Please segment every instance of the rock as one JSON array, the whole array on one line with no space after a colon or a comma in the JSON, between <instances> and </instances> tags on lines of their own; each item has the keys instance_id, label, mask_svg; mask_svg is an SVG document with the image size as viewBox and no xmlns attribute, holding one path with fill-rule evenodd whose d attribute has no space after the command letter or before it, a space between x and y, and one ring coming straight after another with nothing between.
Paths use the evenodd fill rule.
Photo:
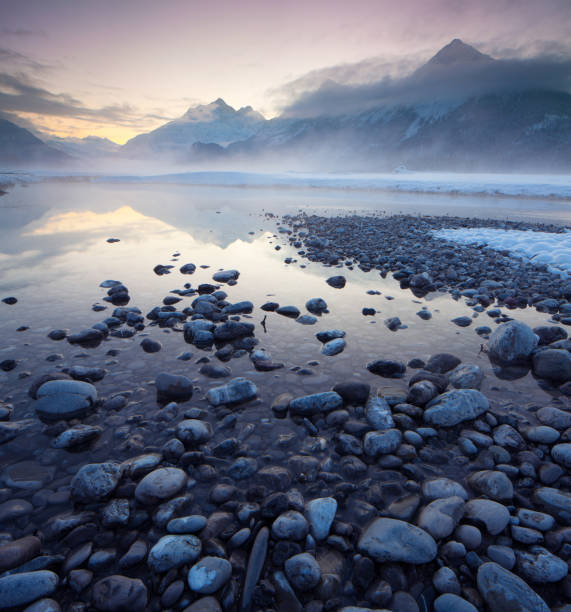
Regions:
<instances>
[{"instance_id":1,"label":"rock","mask_svg":"<svg viewBox=\"0 0 571 612\"><path fill-rule=\"evenodd\" d=\"M50 595L55 592L59 582L59 578L54 572L45 570L40 571L24 572L0 577L0 606L4 609L8 609L26 605L39 599Z\"/></svg>"},{"instance_id":2,"label":"rock","mask_svg":"<svg viewBox=\"0 0 571 612\"><path fill-rule=\"evenodd\" d=\"M32 513L34 509L33 505L28 500L14 498L0 504L0 523L11 522L21 517L26 516Z\"/></svg>"},{"instance_id":3,"label":"rock","mask_svg":"<svg viewBox=\"0 0 571 612\"><path fill-rule=\"evenodd\" d=\"M325 392L299 397L290 401L289 406L290 415L311 416L321 413L327 413L343 406L343 398L337 393L332 391L330 392Z\"/></svg>"},{"instance_id":4,"label":"rock","mask_svg":"<svg viewBox=\"0 0 571 612\"><path fill-rule=\"evenodd\" d=\"M344 401L352 405L364 405L370 393L370 384L354 381L344 382L336 384L332 389L341 396Z\"/></svg>"},{"instance_id":5,"label":"rock","mask_svg":"<svg viewBox=\"0 0 571 612\"><path fill-rule=\"evenodd\" d=\"M24 612L61 612L61 609L59 605L55 600L47 598L43 598L28 606L24 610Z\"/></svg>"},{"instance_id":6,"label":"rock","mask_svg":"<svg viewBox=\"0 0 571 612\"><path fill-rule=\"evenodd\" d=\"M465 519L469 519L485 526L488 532L492 535L497 535L503 531L508 524L510 519L510 514L506 507L499 503L491 500L483 499L472 499L465 504L464 511Z\"/></svg>"},{"instance_id":7,"label":"rock","mask_svg":"<svg viewBox=\"0 0 571 612\"><path fill-rule=\"evenodd\" d=\"M0 545L0 573L12 569L29 561L38 555L40 551L41 542L36 536L26 536Z\"/></svg>"},{"instance_id":8,"label":"rock","mask_svg":"<svg viewBox=\"0 0 571 612\"><path fill-rule=\"evenodd\" d=\"M115 527L125 525L128 523L130 515L129 501L126 499L113 499L101 510L101 521L104 527Z\"/></svg>"},{"instance_id":9,"label":"rock","mask_svg":"<svg viewBox=\"0 0 571 612\"><path fill-rule=\"evenodd\" d=\"M255 588L261 575L265 562L267 554L269 535L269 531L267 527L262 527L255 538L249 557L248 562L240 606L240 612L248 612L250 611Z\"/></svg>"},{"instance_id":10,"label":"rock","mask_svg":"<svg viewBox=\"0 0 571 612\"><path fill-rule=\"evenodd\" d=\"M340 353L345 349L346 343L344 339L340 338L339 339L335 339L328 342L324 344L322 348L321 353L327 356L332 356L336 355Z\"/></svg>"},{"instance_id":11,"label":"rock","mask_svg":"<svg viewBox=\"0 0 571 612\"><path fill-rule=\"evenodd\" d=\"M478 612L478 609L473 605L458 595L451 593L445 593L436 598L434 602L434 608L435 612Z\"/></svg>"},{"instance_id":12,"label":"rock","mask_svg":"<svg viewBox=\"0 0 571 612\"><path fill-rule=\"evenodd\" d=\"M179 468L169 467L164 468L159 468L146 475L138 484L135 490L135 498L142 504L148 505L157 503L164 500L169 499L178 493L185 485L187 481L187 476L185 472Z\"/></svg>"},{"instance_id":13,"label":"rock","mask_svg":"<svg viewBox=\"0 0 571 612\"><path fill-rule=\"evenodd\" d=\"M326 343L332 340L337 339L344 338L346 334L343 330L334 329L332 330L321 331L316 334L316 338L322 343Z\"/></svg>"},{"instance_id":14,"label":"rock","mask_svg":"<svg viewBox=\"0 0 571 612\"><path fill-rule=\"evenodd\" d=\"M184 608L183 612L222 612L222 609L216 598L211 596L207 596L201 598L197 600L188 607Z\"/></svg>"},{"instance_id":15,"label":"rock","mask_svg":"<svg viewBox=\"0 0 571 612\"><path fill-rule=\"evenodd\" d=\"M173 375L162 371L155 379L155 385L157 393L157 398L159 402L178 401L186 401L192 398L193 386L191 381L186 376Z\"/></svg>"},{"instance_id":16,"label":"rock","mask_svg":"<svg viewBox=\"0 0 571 612\"><path fill-rule=\"evenodd\" d=\"M175 518L169 521L167 525L167 532L175 534L192 534L201 531L207 525L207 519L201 515L188 515L190 516Z\"/></svg>"},{"instance_id":17,"label":"rock","mask_svg":"<svg viewBox=\"0 0 571 612\"><path fill-rule=\"evenodd\" d=\"M389 454L395 452L402 442L402 433L397 429L390 429L383 431L372 431L365 434L363 445L364 451L366 455L373 458L377 458L381 455Z\"/></svg>"},{"instance_id":18,"label":"rock","mask_svg":"<svg viewBox=\"0 0 571 612\"><path fill-rule=\"evenodd\" d=\"M275 312L283 316L290 318L295 318L299 317L300 313L298 308L292 305L288 305L286 306L281 306L276 309Z\"/></svg>"},{"instance_id":19,"label":"rock","mask_svg":"<svg viewBox=\"0 0 571 612\"><path fill-rule=\"evenodd\" d=\"M74 448L86 444L101 435L103 428L99 426L95 426L79 424L61 433L53 440L52 445L55 448Z\"/></svg>"},{"instance_id":20,"label":"rock","mask_svg":"<svg viewBox=\"0 0 571 612\"><path fill-rule=\"evenodd\" d=\"M533 546L527 551L517 551L516 554L519 573L527 580L538 583L549 583L558 582L564 578L568 573L568 568L567 563L560 558L552 554L544 548L539 546Z\"/></svg>"},{"instance_id":21,"label":"rock","mask_svg":"<svg viewBox=\"0 0 571 612\"><path fill-rule=\"evenodd\" d=\"M80 331L81 332L67 336L67 339L70 344L77 344L81 346L92 347L98 346L102 341L106 334L99 329L91 328Z\"/></svg>"},{"instance_id":22,"label":"rock","mask_svg":"<svg viewBox=\"0 0 571 612\"><path fill-rule=\"evenodd\" d=\"M180 422L176 427L176 436L187 446L198 446L205 443L212 437L213 433L211 425L208 422L196 419L187 419Z\"/></svg>"},{"instance_id":23,"label":"rock","mask_svg":"<svg viewBox=\"0 0 571 612\"><path fill-rule=\"evenodd\" d=\"M417 406L423 406L425 405L438 395L438 390L432 382L425 380L416 383L409 387L409 390L407 396L407 403Z\"/></svg>"},{"instance_id":24,"label":"rock","mask_svg":"<svg viewBox=\"0 0 571 612\"><path fill-rule=\"evenodd\" d=\"M438 396L429 403L424 413L424 419L428 424L444 427L449 427L454 426L462 422L475 419L489 409L489 402L487 398L477 390L471 389L460 389L447 392Z\"/></svg>"},{"instance_id":25,"label":"rock","mask_svg":"<svg viewBox=\"0 0 571 612\"><path fill-rule=\"evenodd\" d=\"M271 532L274 539L283 540L292 540L296 541L303 540L307 535L309 531L309 526L307 521L303 515L296 511L291 510L284 513L277 517L272 526Z\"/></svg>"},{"instance_id":26,"label":"rock","mask_svg":"<svg viewBox=\"0 0 571 612\"><path fill-rule=\"evenodd\" d=\"M402 377L406 371L406 366L404 363L392 360L387 360L381 359L379 360L373 361L367 364L367 370L372 373L387 378L402 378Z\"/></svg>"},{"instance_id":27,"label":"rock","mask_svg":"<svg viewBox=\"0 0 571 612\"><path fill-rule=\"evenodd\" d=\"M92 594L93 604L96 609L105 612L142 612L146 609L148 597L147 589L143 582L139 579L135 579L120 575L113 575L103 578L94 584Z\"/></svg>"},{"instance_id":28,"label":"rock","mask_svg":"<svg viewBox=\"0 0 571 612\"><path fill-rule=\"evenodd\" d=\"M439 593L448 593L459 594L461 591L459 582L457 577L453 570L445 566L437 570L432 577L433 585Z\"/></svg>"},{"instance_id":29,"label":"rock","mask_svg":"<svg viewBox=\"0 0 571 612\"><path fill-rule=\"evenodd\" d=\"M549 612L549 606L520 578L496 563L489 562L483 564L478 568L477 581L478 590L491 610L518 610L530 612Z\"/></svg>"},{"instance_id":30,"label":"rock","mask_svg":"<svg viewBox=\"0 0 571 612\"><path fill-rule=\"evenodd\" d=\"M474 365L462 364L453 369L448 375L449 381L452 386L458 389L475 389L479 390L483 381L484 374L478 365Z\"/></svg>"},{"instance_id":31,"label":"rock","mask_svg":"<svg viewBox=\"0 0 571 612\"><path fill-rule=\"evenodd\" d=\"M236 404L245 402L255 398L257 395L257 388L254 383L244 378L240 377L232 380L226 384L209 390L206 395L208 400L212 405L217 406L224 404Z\"/></svg>"},{"instance_id":32,"label":"rock","mask_svg":"<svg viewBox=\"0 0 571 612\"><path fill-rule=\"evenodd\" d=\"M387 318L384 322L385 326L391 331L395 331L401 328L402 327L402 323L399 317L390 317L392 318Z\"/></svg>"},{"instance_id":33,"label":"rock","mask_svg":"<svg viewBox=\"0 0 571 612\"><path fill-rule=\"evenodd\" d=\"M212 277L215 282L224 283L228 283L229 281L233 281L237 280L240 274L238 270L223 270L215 273Z\"/></svg>"},{"instance_id":34,"label":"rock","mask_svg":"<svg viewBox=\"0 0 571 612\"><path fill-rule=\"evenodd\" d=\"M222 312L226 315L247 314L252 313L254 306L251 301L241 301L224 307Z\"/></svg>"},{"instance_id":35,"label":"rock","mask_svg":"<svg viewBox=\"0 0 571 612\"><path fill-rule=\"evenodd\" d=\"M555 429L551 427L547 426L535 426L531 427L525 431L525 437L529 440L533 442L544 444L552 444L557 441L560 437L560 433Z\"/></svg>"},{"instance_id":36,"label":"rock","mask_svg":"<svg viewBox=\"0 0 571 612\"><path fill-rule=\"evenodd\" d=\"M155 572L162 573L195 561L199 556L202 549L202 545L200 539L193 535L168 535L163 537L150 549L147 562L150 568Z\"/></svg>"},{"instance_id":37,"label":"rock","mask_svg":"<svg viewBox=\"0 0 571 612\"><path fill-rule=\"evenodd\" d=\"M465 501L460 497L456 496L436 500L427 505L421 512L418 521L418 525L437 540L448 537L453 532L463 515Z\"/></svg>"},{"instance_id":38,"label":"rock","mask_svg":"<svg viewBox=\"0 0 571 612\"><path fill-rule=\"evenodd\" d=\"M493 434L494 443L503 448L515 450L521 450L525 447L525 443L518 431L508 424L503 424L494 429Z\"/></svg>"},{"instance_id":39,"label":"rock","mask_svg":"<svg viewBox=\"0 0 571 612\"><path fill-rule=\"evenodd\" d=\"M499 325L493 332L488 343L488 349L490 357L503 364L507 365L527 362L538 343L538 338L530 327L521 322L513 320Z\"/></svg>"},{"instance_id":40,"label":"rock","mask_svg":"<svg viewBox=\"0 0 571 612\"><path fill-rule=\"evenodd\" d=\"M493 561L499 564L506 569L511 570L515 566L516 558L513 549L507 546L495 545L490 545L487 549L487 555L491 561Z\"/></svg>"},{"instance_id":41,"label":"rock","mask_svg":"<svg viewBox=\"0 0 571 612\"><path fill-rule=\"evenodd\" d=\"M42 384L37 391L38 400L35 405L35 409L39 417L45 420L50 420L70 419L85 416L91 409L97 400L97 392L94 386L86 382L67 380L51 380Z\"/></svg>"},{"instance_id":42,"label":"rock","mask_svg":"<svg viewBox=\"0 0 571 612\"><path fill-rule=\"evenodd\" d=\"M121 475L121 467L116 463L103 463L89 464L82 466L71 481L71 496L75 501L83 503L89 503L99 501L105 499L110 496L118 485Z\"/></svg>"},{"instance_id":43,"label":"rock","mask_svg":"<svg viewBox=\"0 0 571 612\"><path fill-rule=\"evenodd\" d=\"M346 280L344 276L340 275L336 275L338 276L333 276L327 279L326 280L327 284L334 288L339 289L340 289L344 288L346 284Z\"/></svg>"},{"instance_id":44,"label":"rock","mask_svg":"<svg viewBox=\"0 0 571 612\"><path fill-rule=\"evenodd\" d=\"M571 443L561 443L563 444L558 444L552 447L551 454L554 460L558 463L568 468L571 468Z\"/></svg>"},{"instance_id":45,"label":"rock","mask_svg":"<svg viewBox=\"0 0 571 612\"><path fill-rule=\"evenodd\" d=\"M322 313L326 312L328 307L326 302L321 298L312 298L306 302L305 306L308 311L313 314L321 315Z\"/></svg>"},{"instance_id":46,"label":"rock","mask_svg":"<svg viewBox=\"0 0 571 612\"><path fill-rule=\"evenodd\" d=\"M537 377L547 379L557 384L561 384L571 380L571 354L567 350L553 349L549 348L537 351L533 356L533 372Z\"/></svg>"},{"instance_id":47,"label":"rock","mask_svg":"<svg viewBox=\"0 0 571 612\"><path fill-rule=\"evenodd\" d=\"M557 489L548 487L540 487L534 491L534 500L541 505L547 508L550 513L559 514L566 517L568 522L571 518L571 493Z\"/></svg>"},{"instance_id":48,"label":"rock","mask_svg":"<svg viewBox=\"0 0 571 612\"><path fill-rule=\"evenodd\" d=\"M498 471L488 470L484 470L473 473L467 480L471 488L481 495L485 495L494 500L508 500L512 499L514 494L513 485L505 473Z\"/></svg>"},{"instance_id":49,"label":"rock","mask_svg":"<svg viewBox=\"0 0 571 612\"><path fill-rule=\"evenodd\" d=\"M425 498L429 500L452 497L458 496L467 501L469 497L463 486L459 483L445 477L427 480L422 484L422 492Z\"/></svg>"},{"instance_id":50,"label":"rock","mask_svg":"<svg viewBox=\"0 0 571 612\"><path fill-rule=\"evenodd\" d=\"M376 395L370 395L366 402L365 413L367 422L376 430L385 430L393 428L395 425L390 406L385 399Z\"/></svg>"},{"instance_id":51,"label":"rock","mask_svg":"<svg viewBox=\"0 0 571 612\"><path fill-rule=\"evenodd\" d=\"M214 339L218 342L226 342L253 335L255 327L253 324L241 321L229 320L216 327L213 332Z\"/></svg>"},{"instance_id":52,"label":"rock","mask_svg":"<svg viewBox=\"0 0 571 612\"><path fill-rule=\"evenodd\" d=\"M554 342L561 340L565 340L568 336L567 331L563 328L559 326L539 326L534 328L533 327L533 332L538 336L539 340L538 344L541 346L548 345Z\"/></svg>"},{"instance_id":53,"label":"rock","mask_svg":"<svg viewBox=\"0 0 571 612\"><path fill-rule=\"evenodd\" d=\"M537 419L543 424L554 428L561 431L570 427L571 427L571 411L561 410L551 406L546 406L537 411Z\"/></svg>"},{"instance_id":54,"label":"rock","mask_svg":"<svg viewBox=\"0 0 571 612\"><path fill-rule=\"evenodd\" d=\"M155 353L160 351L162 347L161 343L150 338L144 338L140 344L144 352L149 353Z\"/></svg>"},{"instance_id":55,"label":"rock","mask_svg":"<svg viewBox=\"0 0 571 612\"><path fill-rule=\"evenodd\" d=\"M430 562L437 556L437 545L433 538L425 531L415 526L400 520L385 518L377 518L366 528L358 542L358 549L380 563L387 562L400 562L416 564L422 564Z\"/></svg>"},{"instance_id":56,"label":"rock","mask_svg":"<svg viewBox=\"0 0 571 612\"><path fill-rule=\"evenodd\" d=\"M337 509L337 501L331 497L319 498L310 501L306 506L306 511L310 526L312 535L318 542L326 539L329 534Z\"/></svg>"},{"instance_id":57,"label":"rock","mask_svg":"<svg viewBox=\"0 0 571 612\"><path fill-rule=\"evenodd\" d=\"M287 577L294 588L300 591L307 591L311 590L317 586L321 579L321 569L315 558L310 553L301 553L289 558L284 564Z\"/></svg>"},{"instance_id":58,"label":"rock","mask_svg":"<svg viewBox=\"0 0 571 612\"><path fill-rule=\"evenodd\" d=\"M311 315L300 315L296 320L297 323L304 325L313 325L317 323L317 318Z\"/></svg>"},{"instance_id":59,"label":"rock","mask_svg":"<svg viewBox=\"0 0 571 612\"><path fill-rule=\"evenodd\" d=\"M226 559L210 556L203 558L194 565L190 570L188 574L188 583L191 590L203 594L210 594L214 593L227 583L231 576L232 572L232 566Z\"/></svg>"}]
</instances>

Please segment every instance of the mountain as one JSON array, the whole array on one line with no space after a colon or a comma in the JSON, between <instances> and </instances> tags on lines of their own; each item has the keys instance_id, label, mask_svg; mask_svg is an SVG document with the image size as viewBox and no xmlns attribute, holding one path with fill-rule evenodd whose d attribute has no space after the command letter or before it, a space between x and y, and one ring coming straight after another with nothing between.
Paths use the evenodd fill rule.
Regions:
<instances>
[{"instance_id":1,"label":"mountain","mask_svg":"<svg viewBox=\"0 0 571 612\"><path fill-rule=\"evenodd\" d=\"M265 122L264 117L249 106L236 110L219 98L210 104L191 107L183 116L148 133L141 134L128 141L122 148L122 154L129 157L170 156L179 161L185 161L193 158L196 151L195 143L212 144L221 147L233 142L247 139L255 134ZM216 154L221 153L215 147Z\"/></svg>"},{"instance_id":2,"label":"mountain","mask_svg":"<svg viewBox=\"0 0 571 612\"><path fill-rule=\"evenodd\" d=\"M89 136L82 138L72 138L50 137L46 138L46 144L72 157L81 159L84 158L88 159L105 157L116 153L120 150L121 146L107 138L102 138L94 136Z\"/></svg>"},{"instance_id":3,"label":"mountain","mask_svg":"<svg viewBox=\"0 0 571 612\"><path fill-rule=\"evenodd\" d=\"M21 127L5 119L0 119L0 163L8 166L36 165L40 164L47 165L57 165L70 160L68 155L51 147L35 136L28 130Z\"/></svg>"},{"instance_id":4,"label":"mountain","mask_svg":"<svg viewBox=\"0 0 571 612\"><path fill-rule=\"evenodd\" d=\"M509 82L510 64L484 54L456 38L411 75L389 85L366 91L380 92L378 99L371 98L362 110L326 114L328 98L323 94L317 99L323 102L323 113L307 117L283 116L266 122L255 136L227 147L229 154L240 158L255 158L276 164L285 159L305 169L388 171L402 164L413 170L503 171L568 171L571 167L571 96L568 92L522 86ZM340 86L336 93L353 110L355 97L362 95L363 89Z\"/></svg>"}]
</instances>

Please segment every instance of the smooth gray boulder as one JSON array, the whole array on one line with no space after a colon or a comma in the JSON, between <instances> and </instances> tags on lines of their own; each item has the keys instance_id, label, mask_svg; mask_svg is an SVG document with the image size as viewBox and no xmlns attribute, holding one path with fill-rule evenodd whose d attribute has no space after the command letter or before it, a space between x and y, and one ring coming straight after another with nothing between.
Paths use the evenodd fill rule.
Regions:
<instances>
[{"instance_id":1,"label":"smooth gray boulder","mask_svg":"<svg viewBox=\"0 0 571 612\"><path fill-rule=\"evenodd\" d=\"M214 593L227 583L232 574L232 567L229 561L219 557L209 556L203 558L194 565L190 570L188 574L188 585L192 591L203 594L210 594Z\"/></svg>"},{"instance_id":2,"label":"smooth gray boulder","mask_svg":"<svg viewBox=\"0 0 571 612\"><path fill-rule=\"evenodd\" d=\"M52 571L42 570L41 571L27 572L20 573L4 576L0 578L0 605L2 609L8 609L26 605L35 601L40 598L48 596L55 592L59 582L59 576Z\"/></svg>"},{"instance_id":3,"label":"smooth gray boulder","mask_svg":"<svg viewBox=\"0 0 571 612\"><path fill-rule=\"evenodd\" d=\"M538 337L529 326L521 322L513 320L499 325L493 332L490 337L488 344L488 353L490 358L506 365L521 363L526 363L529 359L533 350L537 347L539 341Z\"/></svg>"},{"instance_id":4,"label":"smooth gray boulder","mask_svg":"<svg viewBox=\"0 0 571 612\"><path fill-rule=\"evenodd\" d=\"M187 481L187 475L182 469L170 467L159 468L146 475L138 484L135 490L135 497L138 502L147 505L153 504L170 498L177 494L185 485Z\"/></svg>"},{"instance_id":5,"label":"smooth gray boulder","mask_svg":"<svg viewBox=\"0 0 571 612\"><path fill-rule=\"evenodd\" d=\"M449 536L454 530L463 516L465 501L460 497L456 496L452 497L439 499L433 501L424 508L421 512L418 519L418 526L425 530L434 538L438 540Z\"/></svg>"},{"instance_id":6,"label":"smooth gray boulder","mask_svg":"<svg viewBox=\"0 0 571 612\"><path fill-rule=\"evenodd\" d=\"M37 391L37 401L34 406L38 416L46 421L65 420L81 417L88 413L97 400L97 391L95 387L87 382L71 380L51 380L41 385Z\"/></svg>"},{"instance_id":7,"label":"smooth gray boulder","mask_svg":"<svg viewBox=\"0 0 571 612\"><path fill-rule=\"evenodd\" d=\"M329 534L337 509L337 501L331 497L313 499L306 504L306 512L309 522L312 534L316 541L321 541L326 539Z\"/></svg>"},{"instance_id":8,"label":"smooth gray boulder","mask_svg":"<svg viewBox=\"0 0 571 612\"><path fill-rule=\"evenodd\" d=\"M486 499L472 499L465 504L464 511L465 518L470 519L485 526L488 532L492 535L497 535L503 531L510 521L510 514L507 508L498 502Z\"/></svg>"},{"instance_id":9,"label":"smooth gray boulder","mask_svg":"<svg viewBox=\"0 0 571 612\"><path fill-rule=\"evenodd\" d=\"M377 518L366 528L358 542L358 549L380 563L387 562L400 562L416 564L428 563L436 557L437 551L437 546L432 536L422 529L400 520L385 518Z\"/></svg>"},{"instance_id":10,"label":"smooth gray boulder","mask_svg":"<svg viewBox=\"0 0 571 612\"><path fill-rule=\"evenodd\" d=\"M506 569L494 562L488 562L479 566L477 577L477 586L482 596L491 610L512 610L520 612L550 612L549 608L543 599L520 578Z\"/></svg>"},{"instance_id":11,"label":"smooth gray boulder","mask_svg":"<svg viewBox=\"0 0 571 612\"><path fill-rule=\"evenodd\" d=\"M428 403L424 413L424 421L432 425L444 427L452 427L462 422L475 419L489 409L489 401L483 394L474 389L456 389L444 393L436 397Z\"/></svg>"}]
</instances>

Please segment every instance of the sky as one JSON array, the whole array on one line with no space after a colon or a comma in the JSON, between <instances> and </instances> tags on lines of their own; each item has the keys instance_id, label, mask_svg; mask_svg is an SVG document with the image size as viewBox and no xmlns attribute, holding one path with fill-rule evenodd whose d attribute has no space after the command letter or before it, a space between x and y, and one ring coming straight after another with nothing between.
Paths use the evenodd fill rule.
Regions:
<instances>
[{"instance_id":1,"label":"sky","mask_svg":"<svg viewBox=\"0 0 571 612\"><path fill-rule=\"evenodd\" d=\"M182 115L190 106L210 102L220 97L235 108L250 105L270 119L293 106L328 79L353 87L381 81L384 76L404 77L456 37L497 58L571 58L571 0L262 0L0 0L0 116L45 134L63 137L101 136L120 143Z\"/></svg>"}]
</instances>

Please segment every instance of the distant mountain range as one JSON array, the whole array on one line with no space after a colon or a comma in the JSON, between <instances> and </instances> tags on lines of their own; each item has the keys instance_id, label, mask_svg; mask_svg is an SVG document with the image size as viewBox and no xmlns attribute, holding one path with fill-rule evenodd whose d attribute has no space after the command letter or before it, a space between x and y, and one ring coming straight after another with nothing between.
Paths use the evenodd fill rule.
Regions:
<instances>
[{"instance_id":1,"label":"distant mountain range","mask_svg":"<svg viewBox=\"0 0 571 612\"><path fill-rule=\"evenodd\" d=\"M209 104L190 108L183 116L148 133L140 134L121 147L105 139L50 139L45 144L29 132L6 121L0 122L0 161L59 160L111 157L125 159L174 162L183 166L198 162L213 162L229 164L254 163L281 169L369 171L389 171L401 165L413 170L505 171L571 171L571 94L553 88L517 87L502 81L502 63L455 38L411 75L392 83L352 89L330 82L308 95L309 105L290 108L281 116L269 121L249 106L235 110L220 98ZM336 104L353 96L359 103L362 92L368 102L350 106Z\"/></svg>"}]
</instances>

